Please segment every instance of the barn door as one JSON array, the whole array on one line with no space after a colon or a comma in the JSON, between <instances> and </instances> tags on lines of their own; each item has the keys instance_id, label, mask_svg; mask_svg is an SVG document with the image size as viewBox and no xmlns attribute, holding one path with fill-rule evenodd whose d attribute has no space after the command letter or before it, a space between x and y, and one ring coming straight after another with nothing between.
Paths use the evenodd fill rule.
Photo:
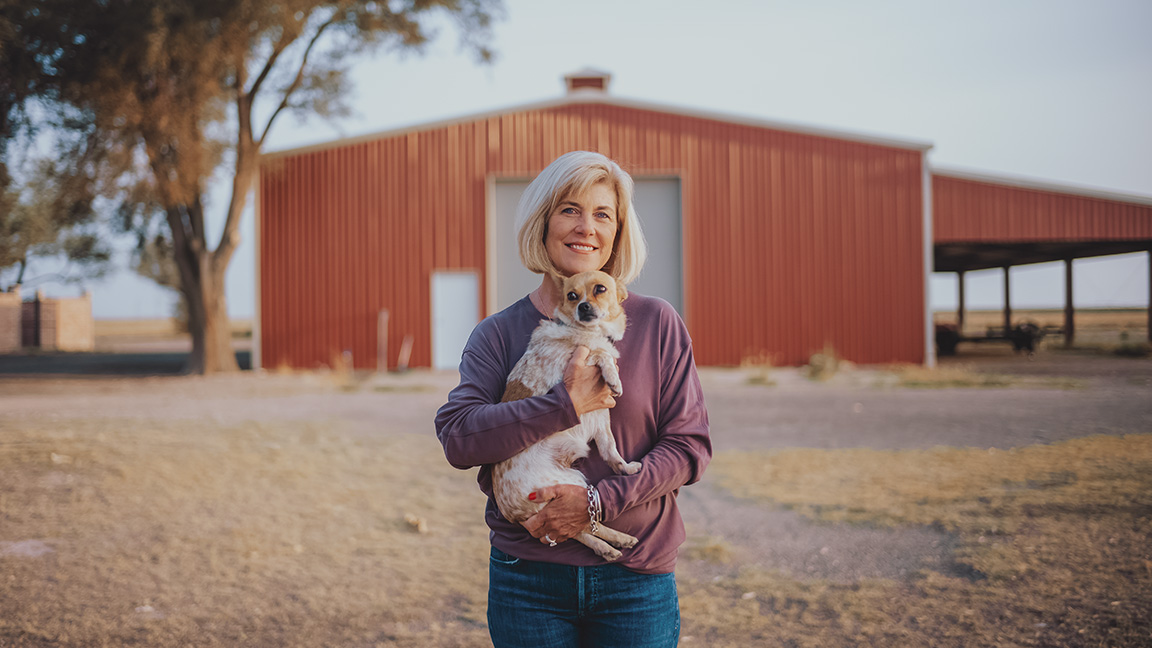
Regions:
<instances>
[{"instance_id":1,"label":"barn door","mask_svg":"<svg viewBox=\"0 0 1152 648\"><path fill-rule=\"evenodd\" d=\"M434 272L432 279L432 348L433 356L432 361L434 369L457 369L466 343L471 332L478 322L480 310L479 297L479 281L476 273L469 271Z\"/></svg>"}]
</instances>

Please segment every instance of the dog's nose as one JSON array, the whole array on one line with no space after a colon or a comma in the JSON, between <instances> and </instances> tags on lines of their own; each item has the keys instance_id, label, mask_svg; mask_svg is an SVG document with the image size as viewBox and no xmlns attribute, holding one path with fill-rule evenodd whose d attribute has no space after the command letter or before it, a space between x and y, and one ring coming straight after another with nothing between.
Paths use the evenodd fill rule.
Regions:
<instances>
[{"instance_id":1,"label":"dog's nose","mask_svg":"<svg viewBox=\"0 0 1152 648\"><path fill-rule=\"evenodd\" d=\"M581 302L578 306L578 312L581 320L585 321L595 316L595 312L593 306L588 302Z\"/></svg>"}]
</instances>

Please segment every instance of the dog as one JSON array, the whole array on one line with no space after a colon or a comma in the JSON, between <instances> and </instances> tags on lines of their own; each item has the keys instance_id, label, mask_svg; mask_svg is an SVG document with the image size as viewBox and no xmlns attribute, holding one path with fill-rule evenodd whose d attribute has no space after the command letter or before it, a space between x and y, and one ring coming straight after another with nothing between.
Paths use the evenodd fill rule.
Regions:
<instances>
[{"instance_id":1,"label":"dog","mask_svg":"<svg viewBox=\"0 0 1152 648\"><path fill-rule=\"evenodd\" d=\"M502 403L546 393L561 380L573 351L581 344L589 349L588 366L598 366L606 383L615 397L623 393L616 361L620 355L613 345L623 337L627 321L621 303L627 296L627 289L605 272L589 271L565 278L555 277L562 300L554 312L555 320L544 320L533 333L526 351L510 373ZM641 469L641 462L628 462L618 452L610 427L609 409L583 413L577 426L554 434L495 466L493 472L493 491L500 512L508 520L521 523L539 511L547 503L530 500L529 495L539 488L562 484L588 486L584 475L572 467L574 461L588 456L593 440L602 458L617 474L634 474ZM600 524L590 525L574 538L611 563L622 555L618 548L632 548L637 542L636 538Z\"/></svg>"}]
</instances>

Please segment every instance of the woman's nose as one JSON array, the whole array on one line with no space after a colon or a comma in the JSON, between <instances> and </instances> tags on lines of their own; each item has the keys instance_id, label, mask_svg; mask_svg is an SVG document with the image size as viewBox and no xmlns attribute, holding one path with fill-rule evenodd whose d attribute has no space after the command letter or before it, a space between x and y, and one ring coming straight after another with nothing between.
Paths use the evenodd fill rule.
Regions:
<instances>
[{"instance_id":1,"label":"woman's nose","mask_svg":"<svg viewBox=\"0 0 1152 648\"><path fill-rule=\"evenodd\" d=\"M595 228L595 224L594 217L590 215L583 215L578 220L576 226L576 231L581 234L587 234L593 232Z\"/></svg>"}]
</instances>

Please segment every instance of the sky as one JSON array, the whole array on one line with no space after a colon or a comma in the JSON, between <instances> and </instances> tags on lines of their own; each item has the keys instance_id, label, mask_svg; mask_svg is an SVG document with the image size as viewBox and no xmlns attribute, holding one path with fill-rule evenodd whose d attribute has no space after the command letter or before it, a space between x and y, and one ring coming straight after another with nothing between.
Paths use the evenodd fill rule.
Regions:
<instances>
[{"instance_id":1,"label":"sky","mask_svg":"<svg viewBox=\"0 0 1152 648\"><path fill-rule=\"evenodd\" d=\"M421 55L381 52L354 67L353 116L331 123L315 119L300 123L289 116L275 125L265 151L275 151L557 98L563 95L563 75L589 66L613 74L609 93L622 98L856 133L931 142L930 163L934 168L1006 175L1152 197L1152 37L1152 3L1145 0L995 0L763 1L587 0L577 3L554 0L506 0L504 16L494 27L495 62L480 65L462 48L453 26L448 23ZM1148 305L1148 253L1076 261L1074 289L1076 307ZM126 271L90 285L96 318L149 318L169 315L175 296ZM1015 267L1011 274L1013 308L1062 307L1064 292L1062 263ZM241 246L231 266L227 286L230 313L239 319L253 316L255 300L252 211L243 219ZM1003 303L1001 270L968 273L968 308L997 308ZM939 310L956 307L955 275L933 275L930 280L930 304ZM228 195L215 191L209 206L221 215ZM47 293L65 295L78 289L46 285Z\"/></svg>"}]
</instances>

